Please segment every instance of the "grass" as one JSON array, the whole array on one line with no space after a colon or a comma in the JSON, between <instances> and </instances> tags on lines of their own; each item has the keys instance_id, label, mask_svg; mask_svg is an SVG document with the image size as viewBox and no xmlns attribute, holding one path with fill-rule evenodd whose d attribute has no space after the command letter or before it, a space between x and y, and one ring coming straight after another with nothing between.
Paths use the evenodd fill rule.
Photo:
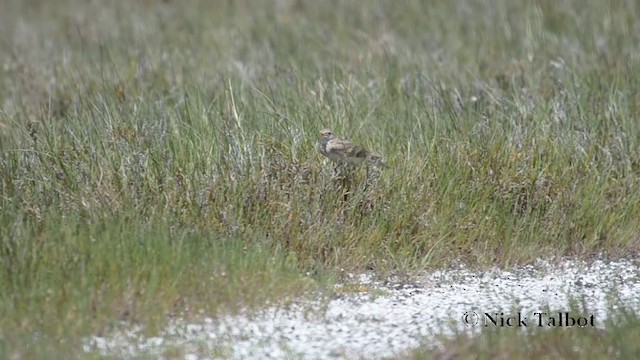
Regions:
<instances>
[{"instance_id":1,"label":"grass","mask_svg":"<svg viewBox=\"0 0 640 360\"><path fill-rule=\"evenodd\" d=\"M62 353L75 349L83 335L103 331L119 319L156 325L172 313L212 313L294 296L326 283L342 269L388 271L436 268L460 261L472 266L509 266L555 256L589 257L603 252L615 257L634 255L639 250L640 93L637 8L633 2L563 1L376 2L219 2L29 1L7 0L0 11L0 313L0 352L20 357L45 357L53 347ZM387 156L391 169L367 180L362 170L347 184L332 181L331 168L314 150L318 130L325 127Z\"/></svg>"}]
</instances>

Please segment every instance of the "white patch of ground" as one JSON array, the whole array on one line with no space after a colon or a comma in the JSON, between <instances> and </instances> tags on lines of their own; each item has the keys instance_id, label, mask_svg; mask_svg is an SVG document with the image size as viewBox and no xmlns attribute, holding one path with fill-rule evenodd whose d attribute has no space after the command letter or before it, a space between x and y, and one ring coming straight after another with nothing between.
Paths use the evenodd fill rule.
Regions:
<instances>
[{"instance_id":1,"label":"white patch of ground","mask_svg":"<svg viewBox=\"0 0 640 360\"><path fill-rule=\"evenodd\" d=\"M512 271L492 270L477 273L464 269L440 271L414 277L410 285L392 281L383 283L374 281L367 275L353 276L352 282L341 286L334 299L313 301L304 298L287 306L273 306L239 315L220 316L206 319L200 323L190 323L183 320L174 320L155 337L144 337L140 328L131 328L102 337L95 336L86 341L84 351L125 358L146 354L156 357L176 352L186 354L184 359L278 359L289 358L322 359L382 358L404 353L419 346L438 346L437 336L454 334L461 331L477 332L486 327L502 326L507 331L541 326L571 325L571 319L587 326L603 327L609 311L621 305L640 314L640 267L637 261L606 261L598 260L589 264L571 261L555 266L540 262L534 266L522 267Z\"/></svg>"}]
</instances>

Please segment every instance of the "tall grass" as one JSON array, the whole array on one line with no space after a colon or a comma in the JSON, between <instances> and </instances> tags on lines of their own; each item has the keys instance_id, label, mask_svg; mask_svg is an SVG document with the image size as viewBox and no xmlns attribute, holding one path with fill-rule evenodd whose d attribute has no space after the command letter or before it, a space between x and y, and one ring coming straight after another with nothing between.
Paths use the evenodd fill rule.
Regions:
<instances>
[{"instance_id":1,"label":"tall grass","mask_svg":"<svg viewBox=\"0 0 640 360\"><path fill-rule=\"evenodd\" d=\"M152 324L175 312L198 314L299 294L341 269L386 271L446 266L452 262L507 266L550 256L608 254L621 257L638 251L640 162L638 120L640 97L637 9L635 2L568 1L370 2L224 2L26 1L8 0L0 12L0 151L0 346L15 356L37 356L52 346L76 346L79 335L103 330L118 319ZM387 156L392 169L368 176L363 169L341 183L314 148L318 130L325 127Z\"/></svg>"}]
</instances>

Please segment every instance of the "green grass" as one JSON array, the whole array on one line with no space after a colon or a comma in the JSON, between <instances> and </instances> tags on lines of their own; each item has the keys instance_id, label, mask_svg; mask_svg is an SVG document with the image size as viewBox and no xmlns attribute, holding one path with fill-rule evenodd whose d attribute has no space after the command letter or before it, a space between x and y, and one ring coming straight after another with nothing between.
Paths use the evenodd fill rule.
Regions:
<instances>
[{"instance_id":1,"label":"green grass","mask_svg":"<svg viewBox=\"0 0 640 360\"><path fill-rule=\"evenodd\" d=\"M437 268L459 261L474 266L508 266L554 256L589 257L602 251L612 256L636 255L639 247L640 187L640 78L638 9L634 2L570 1L366 2L219 2L31 1L5 0L0 13L0 353L32 357L45 357L52 348L71 352L83 335L106 330L118 319L158 325L171 313L208 314L297 295L326 283L342 269L387 271ZM331 179L331 169L314 150L318 130L325 127L387 156L391 169L367 180L362 170L347 185Z\"/></svg>"}]
</instances>

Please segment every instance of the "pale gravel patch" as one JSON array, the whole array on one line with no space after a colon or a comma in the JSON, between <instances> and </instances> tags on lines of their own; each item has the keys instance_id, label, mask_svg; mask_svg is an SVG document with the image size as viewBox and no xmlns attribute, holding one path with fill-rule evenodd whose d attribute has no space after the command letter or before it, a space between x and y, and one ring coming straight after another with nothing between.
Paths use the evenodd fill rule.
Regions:
<instances>
[{"instance_id":1,"label":"pale gravel patch","mask_svg":"<svg viewBox=\"0 0 640 360\"><path fill-rule=\"evenodd\" d=\"M609 311L621 304L627 309L640 314L640 267L636 260L610 261L597 260L590 263L567 261L557 267L543 262L509 271L495 269L479 272L463 269L438 271L413 277L410 284L391 281L384 282L374 281L369 274L357 275L331 300L300 299L287 306L273 306L241 315L230 315L207 318L202 323L189 323L183 320L174 320L155 337L144 337L140 327L134 327L102 337L95 336L86 341L84 351L126 358L144 354L160 357L169 349L179 349L188 360L222 358L245 359L282 359L287 358L326 359L381 358L401 354L420 346L439 347L438 337L449 336L462 331L479 332L483 327L482 313L502 313L506 316L516 316L519 311L531 328L539 324L535 312L572 311L571 316L594 316L596 327L603 327ZM477 326L468 326L462 321L466 314L466 319L478 320ZM571 304L576 301L585 309L576 310Z\"/></svg>"}]
</instances>

